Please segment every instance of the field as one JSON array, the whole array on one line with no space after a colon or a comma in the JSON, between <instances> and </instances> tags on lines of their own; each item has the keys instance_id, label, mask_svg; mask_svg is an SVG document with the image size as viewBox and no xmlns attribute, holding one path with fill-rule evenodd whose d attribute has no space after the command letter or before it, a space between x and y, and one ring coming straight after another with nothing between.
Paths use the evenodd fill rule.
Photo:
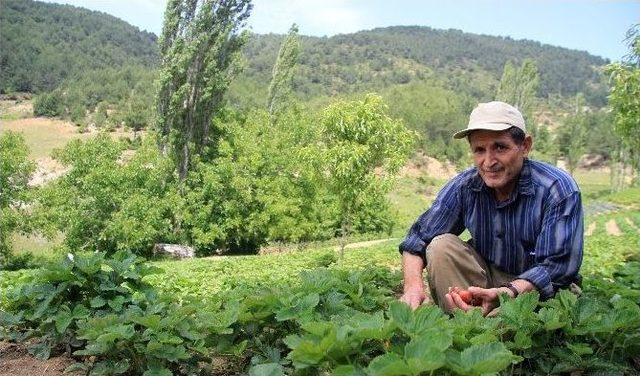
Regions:
<instances>
[{"instance_id":1,"label":"field","mask_svg":"<svg viewBox=\"0 0 640 376\"><path fill-rule=\"evenodd\" d=\"M121 374L308 375L487 375L588 374L629 375L640 374L640 190L636 188L610 194L607 170L578 170L575 176L583 191L585 211L585 257L581 272L584 278L581 297L564 291L551 301L539 302L537 294L526 294L514 300L503 300L499 316L484 319L478 311L447 316L435 306L425 306L413 312L397 301L402 287L398 243L416 217L427 208L450 173L432 161L430 167L425 162L408 164L388 198L396 212L397 225L387 239L372 245L366 235L353 237L342 258L336 250L336 241L270 247L258 256L219 256L181 261L167 260L145 261L125 252L109 258L100 253L63 256L51 250L57 242L37 237L14 236L16 249L33 252L50 265L40 270L0 272L0 339L15 341L30 339L28 351L37 358L53 357L53 364L27 356L27 350L0 341L0 354L10 360L0 363L0 371L9 374L30 374L28 368L59 375L66 366L80 374ZM70 124L4 113L1 130L21 131L32 148L32 158L40 163L56 148L77 137L87 137Z\"/></svg>"},{"instance_id":2,"label":"field","mask_svg":"<svg viewBox=\"0 0 640 376\"><path fill-rule=\"evenodd\" d=\"M23 310L24 319L35 314L54 319L43 322L36 320L42 331L62 332L77 331L85 341L86 350L75 351L76 357L108 373L123 367L142 373L133 362L162 365L158 370L198 369L212 374L229 375L247 372L251 375L312 374L376 375L449 374L476 375L577 374L638 375L640 344L640 213L634 203L640 202L640 191L634 189L602 197L585 205L607 210L589 215L584 226L592 229L585 239L585 259L581 272L584 277L582 297L565 292L542 304L535 294L526 294L514 301L503 301L501 314L493 318L483 318L476 312L447 316L431 305L412 312L396 302L402 285L396 239L369 247L349 249L341 259L332 245L313 247L281 253L258 256L214 257L182 261L165 260L136 266L131 257L109 262L98 255L79 256L65 268L43 271L37 278L48 277L51 284L48 294L31 284L34 271L0 273L0 288L3 292L20 285L22 298L40 301L33 311ZM60 283L71 286L78 281L95 281L83 303L108 315L93 318L78 307L78 297L54 287ZM141 296L103 291L103 278L117 282L120 277L129 288L148 285L160 296ZM5 335L18 335L16 316L4 314ZM9 308L21 299L9 292L1 296L0 307ZM135 355L121 353L120 348L139 348Z\"/></svg>"}]
</instances>

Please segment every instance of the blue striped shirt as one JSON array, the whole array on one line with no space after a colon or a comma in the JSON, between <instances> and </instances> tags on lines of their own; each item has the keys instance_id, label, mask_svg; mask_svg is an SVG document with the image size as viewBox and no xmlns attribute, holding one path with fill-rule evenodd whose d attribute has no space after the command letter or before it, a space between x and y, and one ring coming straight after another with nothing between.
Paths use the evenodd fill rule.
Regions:
<instances>
[{"instance_id":1,"label":"blue striped shirt","mask_svg":"<svg viewBox=\"0 0 640 376\"><path fill-rule=\"evenodd\" d=\"M500 202L496 200L492 189L486 186L475 168L468 169L454 178L441 190L432 206L413 224L404 240L400 245L400 252L407 252L425 257L425 248L435 236L446 233L459 235L467 228L472 236L474 247L485 260L503 271L529 281L536 286L542 298L550 298L558 289L576 281L583 254L583 214L580 192L576 183L566 172L545 163L525 159L516 187L507 200Z\"/></svg>"}]
</instances>

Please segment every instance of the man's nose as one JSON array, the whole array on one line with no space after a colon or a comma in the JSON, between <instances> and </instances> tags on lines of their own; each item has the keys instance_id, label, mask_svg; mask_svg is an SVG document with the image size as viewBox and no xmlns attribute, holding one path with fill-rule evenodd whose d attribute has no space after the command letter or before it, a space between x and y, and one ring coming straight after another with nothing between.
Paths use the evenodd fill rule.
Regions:
<instances>
[{"instance_id":1,"label":"man's nose","mask_svg":"<svg viewBox=\"0 0 640 376\"><path fill-rule=\"evenodd\" d=\"M493 151L487 151L484 157L485 157L483 162L486 167L490 167L494 166L497 162L496 155Z\"/></svg>"}]
</instances>

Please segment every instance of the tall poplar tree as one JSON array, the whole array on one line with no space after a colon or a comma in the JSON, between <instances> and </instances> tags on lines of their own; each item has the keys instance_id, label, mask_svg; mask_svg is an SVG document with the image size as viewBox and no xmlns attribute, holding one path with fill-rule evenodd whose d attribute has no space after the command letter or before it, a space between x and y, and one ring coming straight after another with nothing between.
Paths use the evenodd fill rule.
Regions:
<instances>
[{"instance_id":1,"label":"tall poplar tree","mask_svg":"<svg viewBox=\"0 0 640 376\"><path fill-rule=\"evenodd\" d=\"M162 34L159 40L159 44L162 60L157 101L158 123L162 150L166 153L170 151L175 160L180 180L184 181L188 173L193 156L202 153L203 149L215 139L211 129L212 120L223 106L223 97L232 79L239 69L240 48L245 44L247 37L241 30L250 14L252 7L250 0L168 0Z\"/></svg>"},{"instance_id":2,"label":"tall poplar tree","mask_svg":"<svg viewBox=\"0 0 640 376\"><path fill-rule=\"evenodd\" d=\"M539 84L539 78L538 69L535 61L529 59L525 59L519 68L513 65L510 61L506 63L500 83L496 99L502 101L509 103L519 109L524 116L527 122L531 120L531 114L533 102L537 92Z\"/></svg>"},{"instance_id":3,"label":"tall poplar tree","mask_svg":"<svg viewBox=\"0 0 640 376\"><path fill-rule=\"evenodd\" d=\"M292 94L292 84L293 78L297 64L300 48L300 44L298 38L298 28L296 24L293 24L290 29L281 46L273 69L271 82L269 88L267 106L272 123L279 113L288 102L290 102Z\"/></svg>"}]
</instances>

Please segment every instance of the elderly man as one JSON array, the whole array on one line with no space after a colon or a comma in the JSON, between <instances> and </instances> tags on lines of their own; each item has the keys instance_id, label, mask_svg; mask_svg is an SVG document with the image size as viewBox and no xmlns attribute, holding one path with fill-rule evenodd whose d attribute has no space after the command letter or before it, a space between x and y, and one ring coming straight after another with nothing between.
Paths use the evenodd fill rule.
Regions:
<instances>
[{"instance_id":1,"label":"elderly man","mask_svg":"<svg viewBox=\"0 0 640 376\"><path fill-rule=\"evenodd\" d=\"M500 294L504 293L513 298L528 291L538 291L543 300L552 297L559 288L567 287L579 279L578 273L582 260L583 236L583 215L580 192L575 182L567 173L550 165L527 158L532 146L532 137L526 134L524 119L517 109L503 101L478 104L471 114L467 128L454 134L454 138L467 138L472 152L475 168L468 169L454 178L441 190L432 206L419 217L400 246L403 260L404 294L400 299L413 308L429 301L421 271L426 267L431 298L447 312L457 309L467 310L479 305L485 315L498 306ZM458 236L467 228L472 239L464 243ZM460 289L468 289L469 294Z\"/></svg>"}]
</instances>

